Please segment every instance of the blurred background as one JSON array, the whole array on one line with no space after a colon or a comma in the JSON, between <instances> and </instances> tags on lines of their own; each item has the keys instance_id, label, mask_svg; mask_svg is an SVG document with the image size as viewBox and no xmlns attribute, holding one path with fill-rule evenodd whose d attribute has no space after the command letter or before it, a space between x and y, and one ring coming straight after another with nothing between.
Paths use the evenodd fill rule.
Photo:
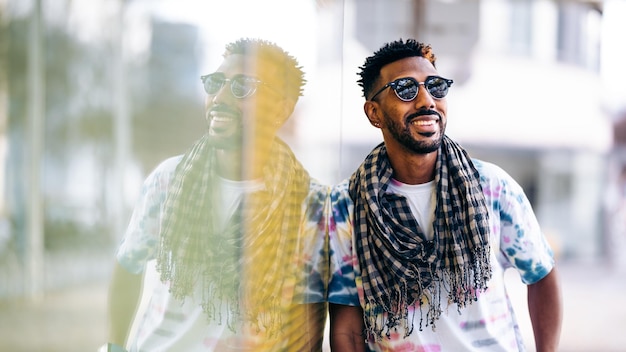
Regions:
<instances>
[{"instance_id":1,"label":"blurred background","mask_svg":"<svg viewBox=\"0 0 626 352\"><path fill-rule=\"evenodd\" d=\"M367 56L388 41L411 37L433 45L439 73L455 81L448 98L448 134L466 147L472 156L499 164L523 186L559 260L565 306L562 351L626 351L626 255L626 112L626 43L626 0L215 0L0 0L0 351L93 351L106 340L106 290L116 247L122 237L143 179L163 159L183 152L204 132L204 93L199 76L217 68L225 44L241 37L256 37L274 41L300 60L308 82L296 111L281 133L310 173L324 183L333 184L350 175L375 144L383 141L380 132L369 125L362 110L363 98L356 82L358 68ZM532 337L525 306L525 290L514 276L510 288L531 351Z\"/></svg>"}]
</instances>

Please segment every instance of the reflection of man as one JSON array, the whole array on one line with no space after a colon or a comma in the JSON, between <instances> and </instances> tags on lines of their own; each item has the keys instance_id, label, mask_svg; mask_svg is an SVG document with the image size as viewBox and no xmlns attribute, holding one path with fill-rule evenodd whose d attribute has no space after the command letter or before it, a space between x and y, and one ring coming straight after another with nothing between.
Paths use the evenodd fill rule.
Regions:
<instances>
[{"instance_id":1,"label":"reflection of man","mask_svg":"<svg viewBox=\"0 0 626 352\"><path fill-rule=\"evenodd\" d=\"M324 239L323 230L318 237L318 223L327 189L312 180L286 145L274 135L292 113L304 83L303 73L294 58L272 43L260 40L242 39L227 45L222 64L214 73L201 77L208 96L206 102L208 131L185 155L166 160L147 178L123 242L118 250L110 296L111 342L120 345L126 344L131 351L237 351L320 350L325 313L321 263ZM156 259L156 270L146 272L146 276L159 275L155 283L146 289L149 302L145 311L137 316L135 336L127 336L137 301L141 274L151 259Z\"/></svg>"},{"instance_id":2,"label":"reflection of man","mask_svg":"<svg viewBox=\"0 0 626 352\"><path fill-rule=\"evenodd\" d=\"M364 110L371 124L382 131L384 141L371 152L350 179L338 186L332 193L332 205L336 227L330 238L333 274L329 287L331 346L336 351L361 351L367 348L377 351L518 351L525 349L504 285L504 269L514 268L528 286L528 305L538 351L557 351L561 321L561 309L558 284L553 256L521 187L502 169L492 164L469 158L460 146L445 135L447 105L445 99L452 80L440 77L435 67L435 57L430 47L414 40L399 41L387 44L367 59L361 69L359 81L366 99Z\"/></svg>"}]
</instances>

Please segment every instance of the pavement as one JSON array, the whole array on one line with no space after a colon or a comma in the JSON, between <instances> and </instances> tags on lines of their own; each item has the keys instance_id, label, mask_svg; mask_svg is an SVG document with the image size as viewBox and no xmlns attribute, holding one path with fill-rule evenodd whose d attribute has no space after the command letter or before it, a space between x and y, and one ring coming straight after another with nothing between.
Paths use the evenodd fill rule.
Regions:
<instances>
[{"instance_id":1,"label":"pavement","mask_svg":"<svg viewBox=\"0 0 626 352\"><path fill-rule=\"evenodd\" d=\"M106 307L107 279L99 279L89 283L49 292L38 300L18 298L0 300L0 351L20 352L43 351L52 352L56 351L71 352L95 351L106 339ZM626 270L619 271L602 265L594 265L579 263L563 263L559 266L562 288L564 315L560 352L626 352ZM525 304L525 287L519 283L515 273L508 273L507 281L511 298L516 309L521 328L530 352L534 351L531 327Z\"/></svg>"},{"instance_id":2,"label":"pavement","mask_svg":"<svg viewBox=\"0 0 626 352\"><path fill-rule=\"evenodd\" d=\"M568 352L626 352L626 270L618 270L602 265L594 265L578 263L565 263L558 266L561 283L563 303L563 321L561 339L559 351ZM519 281L516 274L511 272L507 278L508 290L518 318L526 344L530 352L535 351L532 335L532 329L527 311L526 298L526 289Z\"/></svg>"}]
</instances>

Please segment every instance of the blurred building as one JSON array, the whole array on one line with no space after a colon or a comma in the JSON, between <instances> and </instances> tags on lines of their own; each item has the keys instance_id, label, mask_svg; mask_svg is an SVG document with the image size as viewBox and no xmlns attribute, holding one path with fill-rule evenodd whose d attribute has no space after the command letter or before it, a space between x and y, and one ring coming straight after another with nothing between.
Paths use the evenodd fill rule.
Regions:
<instances>
[{"instance_id":1,"label":"blurred building","mask_svg":"<svg viewBox=\"0 0 626 352\"><path fill-rule=\"evenodd\" d=\"M343 3L343 19L335 24L337 30L344 29L343 72L342 132L338 178L346 177L381 138L378 130L370 127L360 109L364 100L356 87L356 71L365 58L384 43L395 39L413 37L432 45L438 57L438 71L456 81L448 98L448 134L465 145L473 156L498 164L510 173L524 188L548 237L560 257L581 260L595 260L608 254L605 198L608 184L615 178L608 174L613 148L613 112L607 108L605 82L601 74L603 63L601 55L610 45L622 45L602 32L607 11L624 11L610 1L529 1L507 0L472 1L412 0L348 0Z\"/></svg>"},{"instance_id":2,"label":"blurred building","mask_svg":"<svg viewBox=\"0 0 626 352\"><path fill-rule=\"evenodd\" d=\"M311 175L331 184L350 175L370 150L383 139L379 131L368 124L362 110L363 98L355 80L363 59L386 42L410 36L433 45L441 74L455 80L450 96L448 134L465 145L473 156L499 164L523 185L543 227L560 257L589 261L605 257L616 264L626 247L625 190L626 141L624 137L626 97L624 91L626 53L621 35L626 32L626 1L496 0L312 0L304 6L289 8L291 17L303 20L280 27L283 14L263 4L253 8L269 10L246 19L224 15L220 26L213 23L218 15L202 7L212 21L195 12L195 21L167 21L150 15L156 6L152 0L93 1L0 0L0 194L0 282L0 295L24 292L21 280L57 282L65 269L55 269L51 244L56 238L60 248L80 238L101 252L96 237L110 244L120 236L139 182L164 157L182 152L202 129L202 91L198 78L204 60L221 55L222 45L207 47L202 41L203 29L214 40L248 27L274 26L277 33L293 34L292 42L306 47L300 61L305 62L308 84L284 135ZM171 5L163 12L199 10L197 3L160 0ZM36 23L32 4L43 4ZM43 135L39 144L32 141L35 134ZM239 0L232 8L252 4ZM246 34L252 36L273 31L257 31ZM33 130L32 121L44 124ZM82 273L66 280L81 280ZM31 52L39 50L38 60Z\"/></svg>"},{"instance_id":3,"label":"blurred building","mask_svg":"<svg viewBox=\"0 0 626 352\"><path fill-rule=\"evenodd\" d=\"M40 292L50 288L80 282L108 269L114 248L122 236L143 179L161 160L184 151L201 134L204 118L202 106L198 47L198 28L186 23L172 23L153 17L149 11L129 12L122 3L98 2L84 10L82 2L41 0L26 2L0 2L0 255L0 296ZM62 258L85 258L79 265ZM78 253L92 251L91 256ZM115 29L103 31L104 27Z\"/></svg>"}]
</instances>

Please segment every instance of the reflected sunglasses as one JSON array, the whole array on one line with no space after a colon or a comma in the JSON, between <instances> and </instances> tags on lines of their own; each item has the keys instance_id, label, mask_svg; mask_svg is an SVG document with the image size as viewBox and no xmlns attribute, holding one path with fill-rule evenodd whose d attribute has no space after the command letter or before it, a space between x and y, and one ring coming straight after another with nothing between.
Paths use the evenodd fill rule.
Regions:
<instances>
[{"instance_id":1,"label":"reflected sunglasses","mask_svg":"<svg viewBox=\"0 0 626 352\"><path fill-rule=\"evenodd\" d=\"M423 85L432 97L436 99L444 98L447 95L449 87L453 84L453 80L437 76L428 76L424 82L419 82L415 79L411 77L400 78L388 83L372 96L371 101L378 95L386 89L390 87L393 89L397 97L401 100L407 102L414 100L417 96L419 91L419 85Z\"/></svg>"},{"instance_id":2,"label":"reflected sunglasses","mask_svg":"<svg viewBox=\"0 0 626 352\"><path fill-rule=\"evenodd\" d=\"M235 77L229 79L225 78L224 74L219 72L200 76L207 94L212 95L217 94L222 88L226 82L230 82L230 89L231 93L235 98L242 99L251 96L255 93L258 86L263 83L263 82L253 77L247 76L240 74L233 76Z\"/></svg>"}]
</instances>

